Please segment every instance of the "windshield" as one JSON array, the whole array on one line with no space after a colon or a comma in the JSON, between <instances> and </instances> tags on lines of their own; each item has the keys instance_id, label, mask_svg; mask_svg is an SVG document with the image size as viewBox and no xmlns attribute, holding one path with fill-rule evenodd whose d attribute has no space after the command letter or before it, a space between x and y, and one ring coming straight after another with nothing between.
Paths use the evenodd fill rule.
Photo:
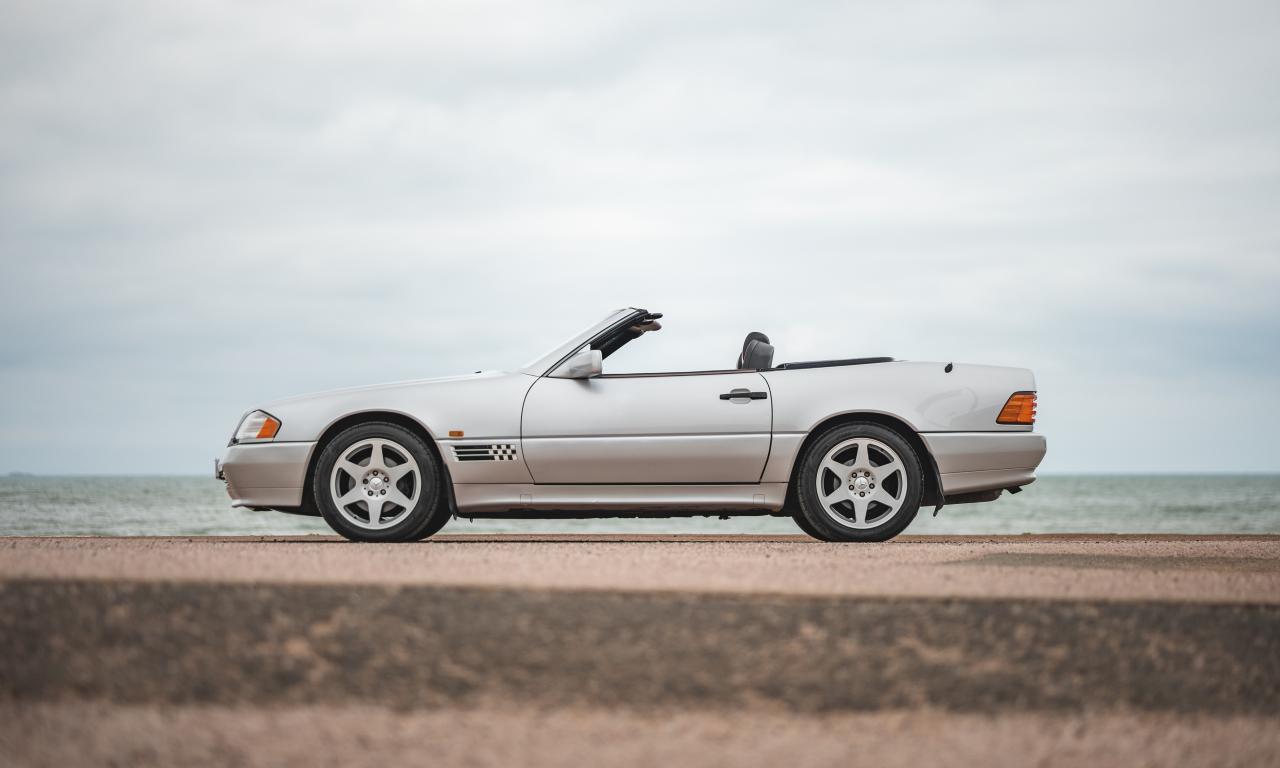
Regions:
<instances>
[{"instance_id":1,"label":"windshield","mask_svg":"<svg viewBox=\"0 0 1280 768\"><path fill-rule=\"evenodd\" d=\"M533 359L520 368L521 372L537 376L541 376L548 368L604 330L637 312L635 308L625 308L614 311L599 322L553 347L545 353Z\"/></svg>"}]
</instances>

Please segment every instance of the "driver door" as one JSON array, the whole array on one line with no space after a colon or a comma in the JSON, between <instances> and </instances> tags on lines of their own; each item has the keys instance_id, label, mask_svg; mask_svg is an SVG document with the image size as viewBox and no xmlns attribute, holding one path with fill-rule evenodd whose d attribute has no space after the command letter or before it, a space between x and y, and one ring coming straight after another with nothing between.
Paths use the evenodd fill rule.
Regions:
<instances>
[{"instance_id":1,"label":"driver door","mask_svg":"<svg viewBox=\"0 0 1280 768\"><path fill-rule=\"evenodd\" d=\"M522 416L522 450L530 471L537 484L667 484L758 483L770 450L772 409L766 378L751 370L685 373L605 375L581 379L540 377L527 394Z\"/></svg>"}]
</instances>

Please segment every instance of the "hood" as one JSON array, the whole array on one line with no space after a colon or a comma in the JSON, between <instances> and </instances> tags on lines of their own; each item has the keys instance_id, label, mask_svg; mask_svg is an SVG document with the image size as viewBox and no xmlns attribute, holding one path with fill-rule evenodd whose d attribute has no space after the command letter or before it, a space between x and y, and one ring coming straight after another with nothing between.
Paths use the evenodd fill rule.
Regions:
<instances>
[{"instance_id":1,"label":"hood","mask_svg":"<svg viewBox=\"0 0 1280 768\"><path fill-rule=\"evenodd\" d=\"M260 407L270 413L272 407L293 405L305 402L346 397L357 394L380 391L387 391L450 383L469 380L478 380L510 375L500 371L485 371L468 374L409 380L378 384L341 388L286 397L270 401Z\"/></svg>"}]
</instances>

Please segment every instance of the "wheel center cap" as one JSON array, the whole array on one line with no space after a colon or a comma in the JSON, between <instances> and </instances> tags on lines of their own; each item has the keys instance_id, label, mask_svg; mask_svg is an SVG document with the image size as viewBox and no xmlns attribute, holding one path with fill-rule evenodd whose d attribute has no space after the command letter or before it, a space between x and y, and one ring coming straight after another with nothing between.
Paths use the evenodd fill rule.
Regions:
<instances>
[{"instance_id":1,"label":"wheel center cap","mask_svg":"<svg viewBox=\"0 0 1280 768\"><path fill-rule=\"evenodd\" d=\"M865 477L859 477L853 483L857 490L861 491L867 489L869 482Z\"/></svg>"},{"instance_id":2,"label":"wheel center cap","mask_svg":"<svg viewBox=\"0 0 1280 768\"><path fill-rule=\"evenodd\" d=\"M371 489L377 490L381 489L383 485L383 479L379 476L375 476L370 480L369 485Z\"/></svg>"}]
</instances>

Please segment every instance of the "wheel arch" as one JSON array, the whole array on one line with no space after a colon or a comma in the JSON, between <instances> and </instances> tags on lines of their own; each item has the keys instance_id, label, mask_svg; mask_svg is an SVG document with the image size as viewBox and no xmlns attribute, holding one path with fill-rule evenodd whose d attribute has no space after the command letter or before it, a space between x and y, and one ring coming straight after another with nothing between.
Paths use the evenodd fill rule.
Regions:
<instances>
[{"instance_id":1,"label":"wheel arch","mask_svg":"<svg viewBox=\"0 0 1280 768\"><path fill-rule=\"evenodd\" d=\"M439 446L430 430L418 420L404 413L392 411L372 410L348 414L334 421L322 431L310 456L306 467L303 504L304 508L317 509L313 495L313 477L318 459L327 444L336 436L345 430L358 425L373 422L387 422L404 428L418 436L433 454L444 479L444 488L450 509L456 513L452 478Z\"/></svg>"},{"instance_id":2,"label":"wheel arch","mask_svg":"<svg viewBox=\"0 0 1280 768\"><path fill-rule=\"evenodd\" d=\"M924 482L921 499L921 506L935 505L935 512L943 506L944 499L939 471L935 460L927 445L917 432L906 422L892 415L878 412L852 412L832 416L816 424L807 434L796 452L789 477L786 506L795 509L796 500L797 476L800 470L802 459L809 447L822 433L835 426L852 423L872 423L892 430L900 435L913 449L922 463Z\"/></svg>"}]
</instances>

